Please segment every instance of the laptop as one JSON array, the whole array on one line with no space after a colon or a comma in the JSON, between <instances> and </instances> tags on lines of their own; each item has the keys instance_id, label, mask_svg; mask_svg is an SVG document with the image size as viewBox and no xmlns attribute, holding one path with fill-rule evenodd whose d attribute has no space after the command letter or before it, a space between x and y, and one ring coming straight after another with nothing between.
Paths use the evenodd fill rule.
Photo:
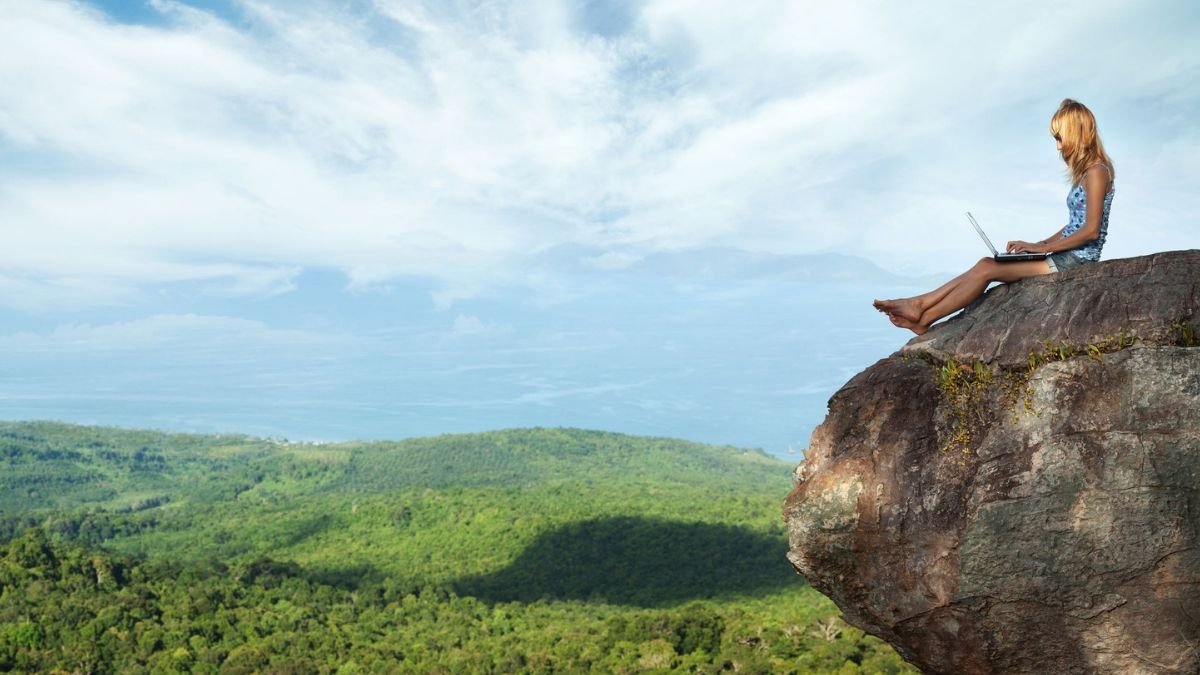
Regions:
<instances>
[{"instance_id":1,"label":"laptop","mask_svg":"<svg viewBox=\"0 0 1200 675\"><path fill-rule=\"evenodd\" d=\"M986 245L990 249L993 254L993 258L998 262L1013 262L1035 260L1043 260L1049 257L1050 253L1001 253L997 251L990 240L970 212L967 212L967 216L971 223Z\"/></svg>"}]
</instances>

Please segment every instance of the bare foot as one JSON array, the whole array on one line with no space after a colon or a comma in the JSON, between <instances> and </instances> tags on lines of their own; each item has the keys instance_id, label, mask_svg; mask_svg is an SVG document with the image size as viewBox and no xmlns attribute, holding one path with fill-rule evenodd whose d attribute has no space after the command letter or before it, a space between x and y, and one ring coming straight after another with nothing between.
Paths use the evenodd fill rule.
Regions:
<instances>
[{"instance_id":1,"label":"bare foot","mask_svg":"<svg viewBox=\"0 0 1200 675\"><path fill-rule=\"evenodd\" d=\"M885 300L877 300L873 303L876 309L889 315L896 315L912 323L919 322L922 311L915 298L905 298L907 299Z\"/></svg>"},{"instance_id":2,"label":"bare foot","mask_svg":"<svg viewBox=\"0 0 1200 675\"><path fill-rule=\"evenodd\" d=\"M883 313L891 313L895 311L895 306L898 301L896 300L879 300L877 299L872 302L874 308Z\"/></svg>"},{"instance_id":3,"label":"bare foot","mask_svg":"<svg viewBox=\"0 0 1200 675\"><path fill-rule=\"evenodd\" d=\"M916 335L922 335L928 330L927 326L920 325L919 323L910 320L898 314L889 313L888 316L893 325L913 331Z\"/></svg>"}]
</instances>

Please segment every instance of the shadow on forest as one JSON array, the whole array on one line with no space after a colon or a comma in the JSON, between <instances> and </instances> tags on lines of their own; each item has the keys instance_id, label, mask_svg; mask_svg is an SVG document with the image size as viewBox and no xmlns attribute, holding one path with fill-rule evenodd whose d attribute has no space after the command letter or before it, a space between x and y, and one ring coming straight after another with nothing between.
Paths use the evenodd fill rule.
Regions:
<instances>
[{"instance_id":1,"label":"shadow on forest","mask_svg":"<svg viewBox=\"0 0 1200 675\"><path fill-rule=\"evenodd\" d=\"M731 525L671 521L634 517L615 517L575 523L541 535L507 567L490 574L461 578L452 584L458 595L470 595L489 602L552 600L587 600L650 607L733 594L762 594L805 582L797 577L786 559L787 540Z\"/></svg>"}]
</instances>

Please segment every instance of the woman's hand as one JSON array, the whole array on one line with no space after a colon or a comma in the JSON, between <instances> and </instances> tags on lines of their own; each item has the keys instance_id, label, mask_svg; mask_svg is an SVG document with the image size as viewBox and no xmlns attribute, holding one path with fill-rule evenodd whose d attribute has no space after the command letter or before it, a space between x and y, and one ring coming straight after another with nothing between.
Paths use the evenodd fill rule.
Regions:
<instances>
[{"instance_id":1,"label":"woman's hand","mask_svg":"<svg viewBox=\"0 0 1200 675\"><path fill-rule=\"evenodd\" d=\"M1047 252L1045 245L1040 243L1032 243L1018 240L1008 242L1006 250L1009 253L1040 253Z\"/></svg>"}]
</instances>

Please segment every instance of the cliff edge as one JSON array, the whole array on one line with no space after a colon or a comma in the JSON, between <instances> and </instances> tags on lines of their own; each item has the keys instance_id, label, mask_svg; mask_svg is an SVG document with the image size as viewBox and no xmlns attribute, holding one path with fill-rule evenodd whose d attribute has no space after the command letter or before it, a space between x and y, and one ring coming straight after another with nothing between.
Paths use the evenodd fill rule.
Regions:
<instances>
[{"instance_id":1,"label":"cliff edge","mask_svg":"<svg viewBox=\"0 0 1200 675\"><path fill-rule=\"evenodd\" d=\"M1109 261L994 288L972 307L855 376L830 399L828 416L815 431L784 507L793 567L842 608L846 621L888 641L906 658L928 673L1200 673L1200 298L1200 251L1191 250Z\"/></svg>"}]
</instances>

